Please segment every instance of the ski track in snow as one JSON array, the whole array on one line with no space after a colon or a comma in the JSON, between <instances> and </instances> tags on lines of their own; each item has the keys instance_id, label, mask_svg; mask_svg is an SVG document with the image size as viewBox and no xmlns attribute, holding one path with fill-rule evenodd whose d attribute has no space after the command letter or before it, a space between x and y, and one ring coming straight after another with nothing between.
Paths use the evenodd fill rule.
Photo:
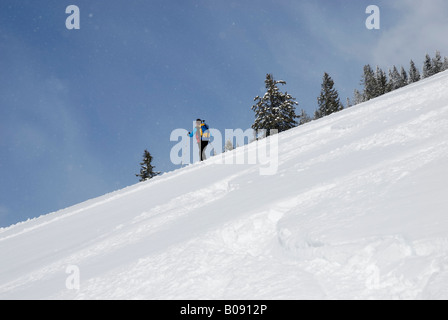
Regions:
<instances>
[{"instance_id":1,"label":"ski track in snow","mask_svg":"<svg viewBox=\"0 0 448 320\"><path fill-rule=\"evenodd\" d=\"M363 104L279 134L279 165L277 175L261 177L258 165L222 165L219 156L69 208L0 230L0 298L109 299L448 299L448 219L446 215L448 186L445 182L448 177L448 73L446 72ZM79 266L81 283L79 290L67 290L65 269L70 265ZM229 153L227 157L257 147L252 144Z\"/></svg>"}]
</instances>

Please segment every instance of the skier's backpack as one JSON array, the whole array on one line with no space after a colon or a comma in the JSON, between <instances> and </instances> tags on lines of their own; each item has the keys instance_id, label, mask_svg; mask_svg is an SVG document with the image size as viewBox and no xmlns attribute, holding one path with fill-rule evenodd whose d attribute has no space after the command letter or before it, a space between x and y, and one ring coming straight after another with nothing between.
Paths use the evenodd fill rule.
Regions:
<instances>
[{"instance_id":1,"label":"skier's backpack","mask_svg":"<svg viewBox=\"0 0 448 320\"><path fill-rule=\"evenodd\" d=\"M209 141L211 136L210 137L210 133L209 126L203 121L202 121L200 129L201 140L205 141Z\"/></svg>"}]
</instances>

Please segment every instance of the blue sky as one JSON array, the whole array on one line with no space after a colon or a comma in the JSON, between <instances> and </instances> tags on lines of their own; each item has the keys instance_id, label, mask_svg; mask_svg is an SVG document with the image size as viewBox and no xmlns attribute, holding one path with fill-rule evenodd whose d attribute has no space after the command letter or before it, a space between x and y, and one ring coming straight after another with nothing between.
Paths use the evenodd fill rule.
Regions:
<instances>
[{"instance_id":1,"label":"blue sky","mask_svg":"<svg viewBox=\"0 0 448 320\"><path fill-rule=\"evenodd\" d=\"M328 72L334 80L342 101L353 96L353 90L358 87L363 65L369 63L386 69L393 64L408 66L410 58L420 66L427 51L433 56L436 49L448 56L448 43L444 40L448 30L448 3L442 0L416 1L406 0L384 1L296 1L290 0L226 1L209 0L205 1L91 0L1 0L0 8L0 227L45 214L138 182L136 175L145 147L152 153L157 171L167 172L176 168L170 161L169 155L174 143L169 140L171 131L178 128L191 129L192 121L198 117L206 119L210 126L222 130L226 128L249 128L255 119L251 108L254 97L263 93L265 73L273 73L275 78L285 80L288 84L282 88L295 97L302 108L312 115L317 106L316 102L324 72ZM376 4L381 10L381 30L368 30L365 26L366 6ZM80 8L80 30L69 30L65 28L66 7L73 4Z\"/></svg>"}]
</instances>

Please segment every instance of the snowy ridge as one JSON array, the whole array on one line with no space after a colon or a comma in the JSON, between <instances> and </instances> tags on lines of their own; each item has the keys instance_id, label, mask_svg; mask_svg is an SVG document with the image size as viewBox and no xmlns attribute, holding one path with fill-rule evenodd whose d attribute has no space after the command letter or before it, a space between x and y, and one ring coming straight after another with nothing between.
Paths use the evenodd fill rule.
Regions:
<instances>
[{"instance_id":1,"label":"snowy ridge","mask_svg":"<svg viewBox=\"0 0 448 320\"><path fill-rule=\"evenodd\" d=\"M259 174L259 165L223 165L218 157L210 159L66 209L0 230L0 299L23 298L82 299L100 298L151 299L448 299L448 183L448 73L444 72L376 99L279 134L279 163L277 175L265 176ZM66 287L67 267L72 265L79 267L80 289L72 290ZM227 157L257 146L253 144L230 152Z\"/></svg>"}]
</instances>

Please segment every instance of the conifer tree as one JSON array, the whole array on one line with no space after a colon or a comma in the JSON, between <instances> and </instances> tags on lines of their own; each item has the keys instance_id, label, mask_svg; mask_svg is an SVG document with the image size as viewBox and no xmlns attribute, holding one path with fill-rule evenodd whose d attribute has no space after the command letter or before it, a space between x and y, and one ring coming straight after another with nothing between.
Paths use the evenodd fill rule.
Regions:
<instances>
[{"instance_id":1,"label":"conifer tree","mask_svg":"<svg viewBox=\"0 0 448 320\"><path fill-rule=\"evenodd\" d=\"M412 59L410 62L410 67L408 83L412 83L420 81L420 77L421 78L419 70L416 68L415 64Z\"/></svg>"},{"instance_id":2,"label":"conifer tree","mask_svg":"<svg viewBox=\"0 0 448 320\"><path fill-rule=\"evenodd\" d=\"M442 71L444 71L448 70L448 57L445 57L444 60L442 67Z\"/></svg>"},{"instance_id":3,"label":"conifer tree","mask_svg":"<svg viewBox=\"0 0 448 320\"><path fill-rule=\"evenodd\" d=\"M406 71L403 66L401 66L400 77L400 87L403 87L407 85L408 83L408 76Z\"/></svg>"},{"instance_id":4,"label":"conifer tree","mask_svg":"<svg viewBox=\"0 0 448 320\"><path fill-rule=\"evenodd\" d=\"M375 84L376 82L375 97L376 97L380 96L390 91L390 87L388 81L386 73L378 66L377 66L375 74Z\"/></svg>"},{"instance_id":5,"label":"conifer tree","mask_svg":"<svg viewBox=\"0 0 448 320\"><path fill-rule=\"evenodd\" d=\"M391 91L395 90L401 87L402 85L401 77L395 65L391 71L389 68L389 86Z\"/></svg>"},{"instance_id":6,"label":"conifer tree","mask_svg":"<svg viewBox=\"0 0 448 320\"><path fill-rule=\"evenodd\" d=\"M350 100L348 96L346 99L346 104L345 108L350 108L352 105Z\"/></svg>"},{"instance_id":7,"label":"conifer tree","mask_svg":"<svg viewBox=\"0 0 448 320\"><path fill-rule=\"evenodd\" d=\"M317 98L319 107L315 114L316 119L326 116L343 109L343 107L340 101L337 90L334 87L334 82L330 76L325 72L323 78L323 82L321 86L321 95Z\"/></svg>"},{"instance_id":8,"label":"conifer tree","mask_svg":"<svg viewBox=\"0 0 448 320\"><path fill-rule=\"evenodd\" d=\"M364 86L363 99L364 101L368 101L376 97L377 97L377 85L374 72L373 71L370 65L365 65L364 67L363 76L360 84Z\"/></svg>"},{"instance_id":9,"label":"conifer tree","mask_svg":"<svg viewBox=\"0 0 448 320\"><path fill-rule=\"evenodd\" d=\"M298 125L296 120L298 117L295 112L295 105L298 105L294 98L286 92L282 94L277 85L281 84L285 86L286 82L281 80L277 81L274 78L272 74L267 74L265 84L267 91L262 98L258 96L253 99L257 103L251 107L255 114L255 121L252 127L255 130L266 130L266 136L270 136L270 130L275 129L279 132L285 131Z\"/></svg>"},{"instance_id":10,"label":"conifer tree","mask_svg":"<svg viewBox=\"0 0 448 320\"><path fill-rule=\"evenodd\" d=\"M430 56L428 55L430 54L426 54L426 55L423 67L423 78L425 78L429 77L433 75L432 61Z\"/></svg>"},{"instance_id":11,"label":"conifer tree","mask_svg":"<svg viewBox=\"0 0 448 320\"><path fill-rule=\"evenodd\" d=\"M356 89L354 90L353 105L357 105L361 103L366 101L363 95L363 94L360 93L359 90Z\"/></svg>"},{"instance_id":12,"label":"conifer tree","mask_svg":"<svg viewBox=\"0 0 448 320\"><path fill-rule=\"evenodd\" d=\"M441 55L439 51L436 51L436 55L435 56L432 60L432 74L434 75L442 71L443 65L442 59Z\"/></svg>"},{"instance_id":13,"label":"conifer tree","mask_svg":"<svg viewBox=\"0 0 448 320\"><path fill-rule=\"evenodd\" d=\"M227 140L226 141L224 148L224 152L230 151L234 149L235 149L234 146L233 142L229 139Z\"/></svg>"},{"instance_id":14,"label":"conifer tree","mask_svg":"<svg viewBox=\"0 0 448 320\"><path fill-rule=\"evenodd\" d=\"M141 166L140 173L135 175L137 176L135 177L140 177L140 182L145 181L154 177L160 174L160 172L155 172L154 169L155 168L151 163L153 158L149 152L145 148L143 156L143 160L140 164Z\"/></svg>"},{"instance_id":15,"label":"conifer tree","mask_svg":"<svg viewBox=\"0 0 448 320\"><path fill-rule=\"evenodd\" d=\"M302 109L301 112L300 116L299 125L302 125L311 121L312 121L311 117L308 115L304 109Z\"/></svg>"}]
</instances>

